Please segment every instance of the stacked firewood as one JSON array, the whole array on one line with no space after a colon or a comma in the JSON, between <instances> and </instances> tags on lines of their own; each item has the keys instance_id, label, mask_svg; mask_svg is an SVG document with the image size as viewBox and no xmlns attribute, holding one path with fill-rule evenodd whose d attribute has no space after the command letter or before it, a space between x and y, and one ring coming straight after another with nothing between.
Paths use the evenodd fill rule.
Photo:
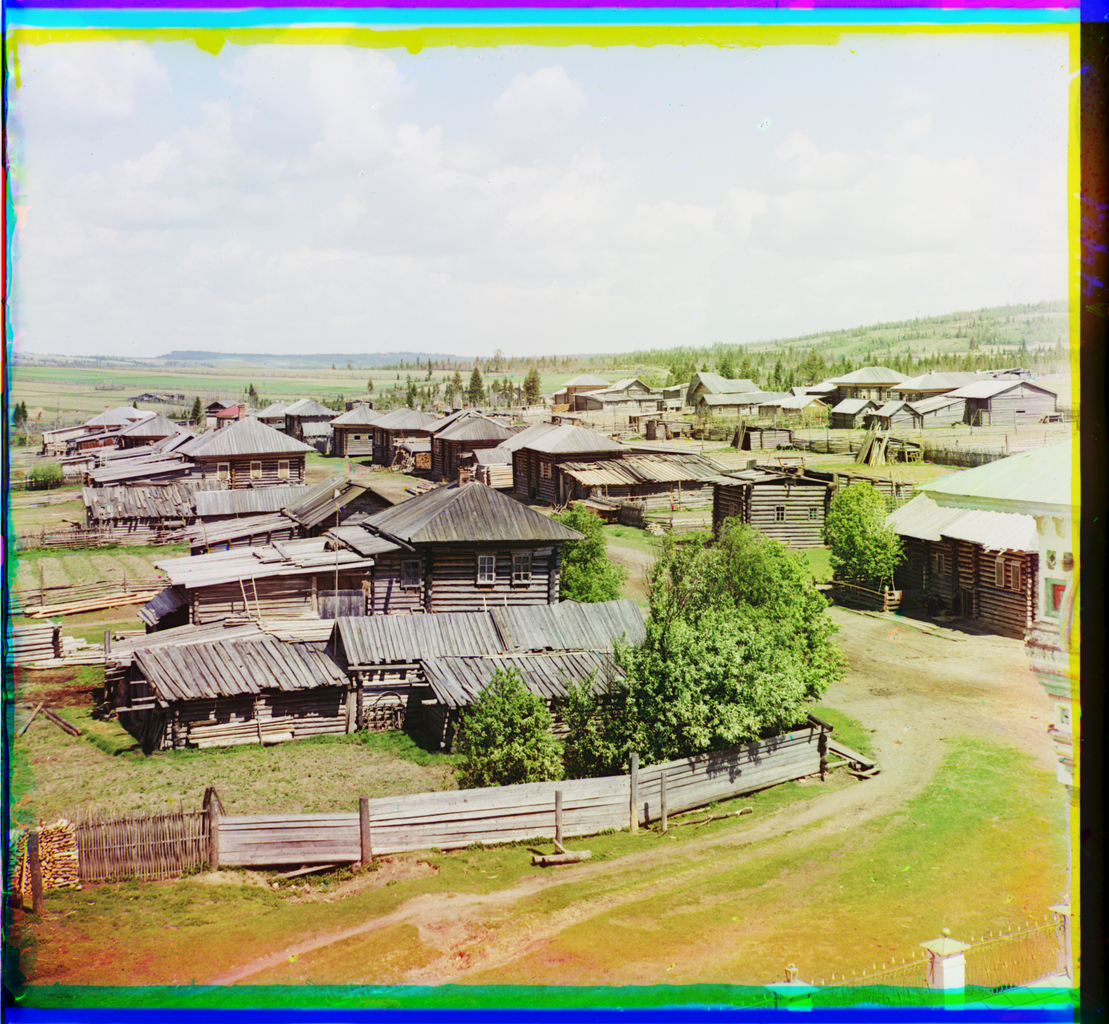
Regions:
<instances>
[{"instance_id":1,"label":"stacked firewood","mask_svg":"<svg viewBox=\"0 0 1109 1024\"><path fill-rule=\"evenodd\" d=\"M77 842L74 824L64 819L60 819L51 825L38 827L37 831L43 890L66 888L81 888ZM22 831L16 839L17 869L12 889L21 894L25 906L30 904L32 897L31 873L28 855L28 840L32 832Z\"/></svg>"}]
</instances>

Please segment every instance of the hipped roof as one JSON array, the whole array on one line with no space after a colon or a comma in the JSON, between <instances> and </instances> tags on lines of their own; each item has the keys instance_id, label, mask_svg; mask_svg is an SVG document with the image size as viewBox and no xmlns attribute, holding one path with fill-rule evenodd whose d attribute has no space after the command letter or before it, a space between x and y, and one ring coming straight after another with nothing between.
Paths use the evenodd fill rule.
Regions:
<instances>
[{"instance_id":1,"label":"hipped roof","mask_svg":"<svg viewBox=\"0 0 1109 1024\"><path fill-rule=\"evenodd\" d=\"M601 451L624 451L624 446L603 435L584 427L567 424L536 424L505 440L499 447L514 451L526 448L533 451L550 454L568 454Z\"/></svg>"}]
</instances>

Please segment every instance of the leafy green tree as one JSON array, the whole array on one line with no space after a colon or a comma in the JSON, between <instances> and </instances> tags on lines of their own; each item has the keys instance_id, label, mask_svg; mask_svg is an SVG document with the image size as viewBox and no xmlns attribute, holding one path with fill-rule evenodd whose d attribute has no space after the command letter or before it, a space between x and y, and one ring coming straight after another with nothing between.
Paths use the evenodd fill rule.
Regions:
<instances>
[{"instance_id":1,"label":"leafy green tree","mask_svg":"<svg viewBox=\"0 0 1109 1024\"><path fill-rule=\"evenodd\" d=\"M621 588L627 577L627 569L613 563L607 554L601 519L578 501L551 518L583 534L584 540L567 542L563 548L560 576L560 598L588 603L615 600L621 596Z\"/></svg>"},{"instance_id":2,"label":"leafy green tree","mask_svg":"<svg viewBox=\"0 0 1109 1024\"><path fill-rule=\"evenodd\" d=\"M526 376L524 386L524 391L528 404L535 404L539 401L541 389L541 380L539 371L537 367L533 365Z\"/></svg>"},{"instance_id":3,"label":"leafy green tree","mask_svg":"<svg viewBox=\"0 0 1109 1024\"><path fill-rule=\"evenodd\" d=\"M469 381L469 385L467 389L467 397L472 406L476 406L482 403L484 392L483 380L480 372L476 365L475 365Z\"/></svg>"},{"instance_id":4,"label":"leafy green tree","mask_svg":"<svg viewBox=\"0 0 1109 1024\"><path fill-rule=\"evenodd\" d=\"M845 670L842 655L832 638L836 628L826 614L827 602L816 590L801 558L740 523L727 524L713 548L667 542L653 570L645 642L637 647L616 644L616 662L624 677L608 682L601 695L591 694L584 685L570 689L564 715L571 732L567 745L567 768L573 776L619 772L633 750L645 765L751 741L787 729L804 720L805 712Z\"/></svg>"},{"instance_id":5,"label":"leafy green tree","mask_svg":"<svg viewBox=\"0 0 1109 1024\"><path fill-rule=\"evenodd\" d=\"M902 558L902 540L886 522L887 511L884 498L876 488L869 484L856 482L838 491L831 500L825 521L824 538L831 549L830 561L836 576L846 582L873 588L892 583L893 571Z\"/></svg>"},{"instance_id":6,"label":"leafy green tree","mask_svg":"<svg viewBox=\"0 0 1109 1024\"><path fill-rule=\"evenodd\" d=\"M455 773L460 788L508 785L561 779L563 775L560 747L552 732L552 718L543 700L529 691L524 684L517 668L506 670L496 669L491 680L478 697L465 711L457 740L461 761Z\"/></svg>"}]
</instances>

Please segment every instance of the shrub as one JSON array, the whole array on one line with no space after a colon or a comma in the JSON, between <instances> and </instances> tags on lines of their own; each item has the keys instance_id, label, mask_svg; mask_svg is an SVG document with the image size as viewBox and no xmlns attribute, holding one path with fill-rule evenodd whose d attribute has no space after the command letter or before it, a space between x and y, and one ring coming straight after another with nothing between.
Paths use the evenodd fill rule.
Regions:
<instances>
[{"instance_id":1,"label":"shrub","mask_svg":"<svg viewBox=\"0 0 1109 1024\"><path fill-rule=\"evenodd\" d=\"M457 742L461 762L455 773L460 788L507 785L561 779L563 775L559 744L551 732L552 719L542 699L527 690L517 669L496 669L490 682L475 701L465 711Z\"/></svg>"},{"instance_id":2,"label":"shrub","mask_svg":"<svg viewBox=\"0 0 1109 1024\"><path fill-rule=\"evenodd\" d=\"M824 527L824 536L831 549L830 562L837 577L846 582L877 589L883 583L892 583L893 571L902 558L902 540L887 523L885 501L875 486L863 483L854 483L835 494L830 503Z\"/></svg>"},{"instance_id":3,"label":"shrub","mask_svg":"<svg viewBox=\"0 0 1109 1024\"><path fill-rule=\"evenodd\" d=\"M61 466L55 462L38 463L33 466L28 476L26 485L28 489L50 489L61 486L65 480Z\"/></svg>"},{"instance_id":4,"label":"shrub","mask_svg":"<svg viewBox=\"0 0 1109 1024\"><path fill-rule=\"evenodd\" d=\"M576 502L564 511L552 517L562 524L583 534L584 540L564 544L560 572L560 598L588 603L615 600L621 596L621 588L627 577L627 569L614 564L607 555L601 519L580 503Z\"/></svg>"}]
</instances>

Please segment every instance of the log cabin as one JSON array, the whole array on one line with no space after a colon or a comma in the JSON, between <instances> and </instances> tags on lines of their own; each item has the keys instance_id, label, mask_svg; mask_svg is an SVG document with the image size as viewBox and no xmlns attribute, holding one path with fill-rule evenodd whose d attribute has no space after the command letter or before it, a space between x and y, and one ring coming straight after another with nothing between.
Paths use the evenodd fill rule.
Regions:
<instances>
[{"instance_id":1,"label":"log cabin","mask_svg":"<svg viewBox=\"0 0 1109 1024\"><path fill-rule=\"evenodd\" d=\"M378 541L391 541L393 548L378 552L369 585L367 613L473 611L496 605L552 604L558 600L562 544L581 539L581 535L483 483L438 487L366 519L361 525L330 530L324 535L338 545L360 553Z\"/></svg>"},{"instance_id":2,"label":"log cabin","mask_svg":"<svg viewBox=\"0 0 1109 1024\"><path fill-rule=\"evenodd\" d=\"M774 450L792 446L793 440L793 434L791 429L784 427L773 427L744 425L741 429L739 449L745 451Z\"/></svg>"},{"instance_id":3,"label":"log cabin","mask_svg":"<svg viewBox=\"0 0 1109 1024\"><path fill-rule=\"evenodd\" d=\"M661 391L651 387L637 378L626 378L601 388L575 394L569 403L574 411L587 412L623 412L660 411Z\"/></svg>"},{"instance_id":4,"label":"log cabin","mask_svg":"<svg viewBox=\"0 0 1109 1024\"><path fill-rule=\"evenodd\" d=\"M727 467L697 453L649 454L629 450L622 459L597 462L566 462L561 465L561 473L569 482L569 499L578 500L615 498L641 504L645 511L689 509L712 505L714 484L727 481Z\"/></svg>"},{"instance_id":5,"label":"log cabin","mask_svg":"<svg viewBox=\"0 0 1109 1024\"><path fill-rule=\"evenodd\" d=\"M847 399L870 399L877 407L894 397L896 388L904 379L904 375L898 371L879 366L863 368L842 376L829 378L827 382L834 385L836 389L830 402L833 406Z\"/></svg>"},{"instance_id":6,"label":"log cabin","mask_svg":"<svg viewBox=\"0 0 1109 1024\"><path fill-rule=\"evenodd\" d=\"M437 423L439 418L431 414L405 408L400 408L384 414L372 424L373 436L373 461L374 465L391 466L394 460L396 442L406 439L429 439L431 428Z\"/></svg>"},{"instance_id":7,"label":"log cabin","mask_svg":"<svg viewBox=\"0 0 1109 1024\"><path fill-rule=\"evenodd\" d=\"M294 439L310 443L309 437L320 437L320 432L318 427L329 423L338 416L338 412L327 407L312 399L302 399L286 407L284 432ZM306 430L307 425L318 425L316 430Z\"/></svg>"},{"instance_id":8,"label":"log cabin","mask_svg":"<svg viewBox=\"0 0 1109 1024\"><path fill-rule=\"evenodd\" d=\"M333 454L342 458L372 457L374 440L372 425L383 416L369 405L355 405L353 408L331 421Z\"/></svg>"},{"instance_id":9,"label":"log cabin","mask_svg":"<svg viewBox=\"0 0 1109 1024\"><path fill-rule=\"evenodd\" d=\"M430 468L432 475L450 481L457 479L460 467L474 465L474 452L496 447L518 432L509 427L479 414L473 414L456 419L443 429L434 430L430 435L431 447L431 463Z\"/></svg>"},{"instance_id":10,"label":"log cabin","mask_svg":"<svg viewBox=\"0 0 1109 1024\"><path fill-rule=\"evenodd\" d=\"M712 395L735 394L755 392L759 390L758 384L752 380L725 378L718 374L705 371L693 375L685 393L685 405L694 408L698 406L702 395Z\"/></svg>"},{"instance_id":11,"label":"log cabin","mask_svg":"<svg viewBox=\"0 0 1109 1024\"><path fill-rule=\"evenodd\" d=\"M498 447L513 452L514 489L532 500L541 500L554 504L565 502L570 495L570 482L563 478L560 466L566 462L597 462L620 458L632 450L604 435L580 426L541 423L534 425L507 439Z\"/></svg>"},{"instance_id":12,"label":"log cabin","mask_svg":"<svg viewBox=\"0 0 1109 1024\"><path fill-rule=\"evenodd\" d=\"M799 474L785 473L757 468L728 473L729 482L714 484L713 513L713 533L718 537L726 519L735 519L790 547L820 547L824 545L823 530L831 489L826 481Z\"/></svg>"},{"instance_id":13,"label":"log cabin","mask_svg":"<svg viewBox=\"0 0 1109 1024\"><path fill-rule=\"evenodd\" d=\"M949 398L959 398L967 400L963 421L974 426L1007 426L1025 423L1039 423L1043 417L1057 413L1057 394L1042 386L1021 379L983 380L947 393Z\"/></svg>"},{"instance_id":14,"label":"log cabin","mask_svg":"<svg viewBox=\"0 0 1109 1024\"><path fill-rule=\"evenodd\" d=\"M306 453L312 450L310 446L267 426L254 417L248 417L226 428L202 435L178 449L196 464L204 477L226 481L232 489L303 484Z\"/></svg>"},{"instance_id":15,"label":"log cabin","mask_svg":"<svg viewBox=\"0 0 1109 1024\"><path fill-rule=\"evenodd\" d=\"M561 386L560 390L551 395L553 404L560 405L572 406L575 395L599 390L608 387L610 382L593 375L585 374L573 378Z\"/></svg>"},{"instance_id":16,"label":"log cabin","mask_svg":"<svg viewBox=\"0 0 1109 1024\"><path fill-rule=\"evenodd\" d=\"M894 574L895 588L902 591L902 606L926 607L930 613L948 613L1003 635L1022 638L1034 620L1038 570L1035 520L1029 515L941 507L926 494L919 494L888 517L887 522L904 540L904 557Z\"/></svg>"},{"instance_id":17,"label":"log cabin","mask_svg":"<svg viewBox=\"0 0 1109 1024\"><path fill-rule=\"evenodd\" d=\"M879 406L876 401L866 398L845 398L836 404L831 411L831 428L836 429L854 429L860 425L868 413L877 412Z\"/></svg>"},{"instance_id":18,"label":"log cabin","mask_svg":"<svg viewBox=\"0 0 1109 1024\"><path fill-rule=\"evenodd\" d=\"M119 445L121 449L135 448L158 442L175 435L179 429L177 425L168 420L165 416L159 414L146 417L118 431Z\"/></svg>"}]
</instances>

